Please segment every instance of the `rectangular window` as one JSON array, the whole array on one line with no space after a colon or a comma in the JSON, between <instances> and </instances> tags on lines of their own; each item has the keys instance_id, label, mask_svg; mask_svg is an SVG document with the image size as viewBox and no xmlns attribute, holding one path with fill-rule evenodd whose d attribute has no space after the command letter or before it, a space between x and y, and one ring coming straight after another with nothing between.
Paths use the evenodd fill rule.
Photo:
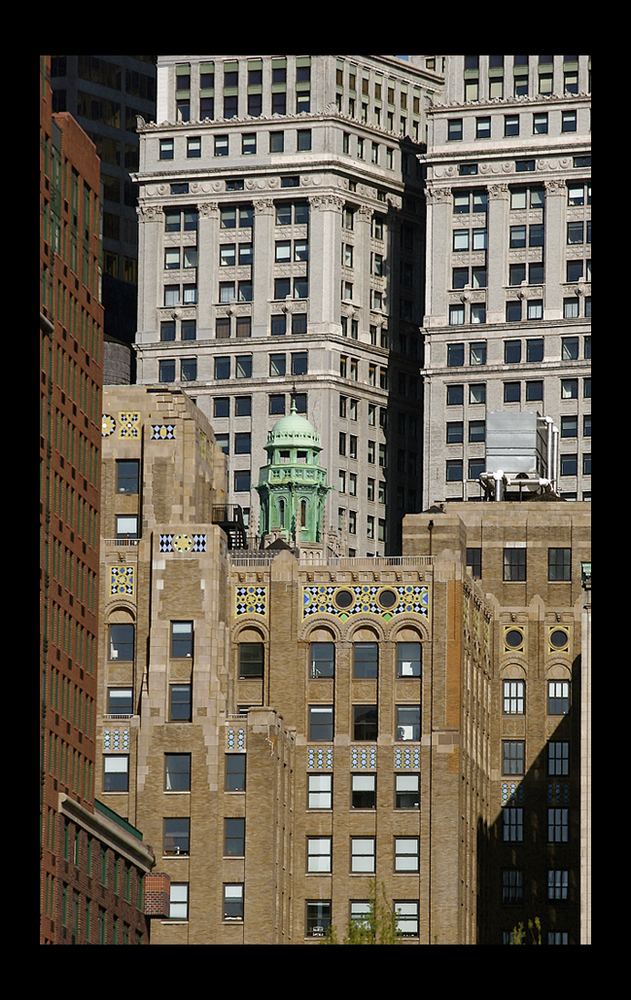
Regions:
<instances>
[{"instance_id":1,"label":"rectangular window","mask_svg":"<svg viewBox=\"0 0 631 1000\"><path fill-rule=\"evenodd\" d=\"M193 622L183 622L171 621L171 658L193 657Z\"/></svg>"},{"instance_id":2,"label":"rectangular window","mask_svg":"<svg viewBox=\"0 0 631 1000\"><path fill-rule=\"evenodd\" d=\"M188 883L174 883L172 882L170 886L170 894L169 919L188 920L188 893L189 887Z\"/></svg>"},{"instance_id":3,"label":"rectangular window","mask_svg":"<svg viewBox=\"0 0 631 1000\"><path fill-rule=\"evenodd\" d=\"M504 364L519 364L521 361L521 340L508 340L504 342Z\"/></svg>"},{"instance_id":4,"label":"rectangular window","mask_svg":"<svg viewBox=\"0 0 631 1000\"><path fill-rule=\"evenodd\" d=\"M354 809L376 809L376 775L372 774L351 774L351 807Z\"/></svg>"},{"instance_id":5,"label":"rectangular window","mask_svg":"<svg viewBox=\"0 0 631 1000\"><path fill-rule=\"evenodd\" d=\"M223 884L223 919L226 921L243 921L244 917L244 883Z\"/></svg>"},{"instance_id":6,"label":"rectangular window","mask_svg":"<svg viewBox=\"0 0 631 1000\"><path fill-rule=\"evenodd\" d=\"M487 116L484 117L476 117L475 121L476 123L476 139L491 138L491 118Z\"/></svg>"},{"instance_id":7,"label":"rectangular window","mask_svg":"<svg viewBox=\"0 0 631 1000\"><path fill-rule=\"evenodd\" d=\"M325 936L330 926L331 920L331 900L319 900L317 901L306 901L306 908L305 936L321 938Z\"/></svg>"},{"instance_id":8,"label":"rectangular window","mask_svg":"<svg viewBox=\"0 0 631 1000\"><path fill-rule=\"evenodd\" d=\"M564 715L568 714L570 707L570 685L569 681L557 680L549 680L548 685L547 708L548 715Z\"/></svg>"},{"instance_id":9,"label":"rectangular window","mask_svg":"<svg viewBox=\"0 0 631 1000\"><path fill-rule=\"evenodd\" d=\"M250 378L252 374L252 355L236 356L236 378Z\"/></svg>"},{"instance_id":10,"label":"rectangular window","mask_svg":"<svg viewBox=\"0 0 631 1000\"><path fill-rule=\"evenodd\" d=\"M125 717L133 714L133 688L109 687L107 693L107 714L110 716L121 716Z\"/></svg>"},{"instance_id":11,"label":"rectangular window","mask_svg":"<svg viewBox=\"0 0 631 1000\"><path fill-rule=\"evenodd\" d=\"M420 803L419 778L419 774L395 774L395 809L419 809Z\"/></svg>"},{"instance_id":12,"label":"rectangular window","mask_svg":"<svg viewBox=\"0 0 631 1000\"><path fill-rule=\"evenodd\" d=\"M169 713L170 721L179 722L191 722L191 704L192 696L191 683L185 684L170 684L170 709Z\"/></svg>"},{"instance_id":13,"label":"rectangular window","mask_svg":"<svg viewBox=\"0 0 631 1000\"><path fill-rule=\"evenodd\" d=\"M334 724L333 705L311 705L308 709L309 733L309 740L324 742L332 742L333 738Z\"/></svg>"},{"instance_id":14,"label":"rectangular window","mask_svg":"<svg viewBox=\"0 0 631 1000\"><path fill-rule=\"evenodd\" d=\"M330 873L332 864L332 837L307 837L307 873Z\"/></svg>"},{"instance_id":15,"label":"rectangular window","mask_svg":"<svg viewBox=\"0 0 631 1000\"><path fill-rule=\"evenodd\" d=\"M578 456L575 454L562 454L560 458L560 472L561 476L576 476L578 467Z\"/></svg>"},{"instance_id":16,"label":"rectangular window","mask_svg":"<svg viewBox=\"0 0 631 1000\"><path fill-rule=\"evenodd\" d=\"M522 582L526 580L526 548L516 547L506 547L503 551L503 581Z\"/></svg>"},{"instance_id":17,"label":"rectangular window","mask_svg":"<svg viewBox=\"0 0 631 1000\"><path fill-rule=\"evenodd\" d=\"M502 740L502 775L523 775L525 767L525 743L521 740Z\"/></svg>"},{"instance_id":18,"label":"rectangular window","mask_svg":"<svg viewBox=\"0 0 631 1000\"><path fill-rule=\"evenodd\" d=\"M375 837L357 838L351 837L351 872L356 873L375 873L375 847L376 841Z\"/></svg>"},{"instance_id":19,"label":"rectangular window","mask_svg":"<svg viewBox=\"0 0 631 1000\"><path fill-rule=\"evenodd\" d=\"M164 835L163 844L163 855L188 855L190 850L190 818L186 817L166 817L163 822Z\"/></svg>"},{"instance_id":20,"label":"rectangular window","mask_svg":"<svg viewBox=\"0 0 631 1000\"><path fill-rule=\"evenodd\" d=\"M419 837L395 837L394 842L394 870L397 872L418 872L419 868Z\"/></svg>"},{"instance_id":21,"label":"rectangular window","mask_svg":"<svg viewBox=\"0 0 631 1000\"><path fill-rule=\"evenodd\" d=\"M353 678L376 678L378 674L378 644L371 642L361 642L353 644Z\"/></svg>"},{"instance_id":22,"label":"rectangular window","mask_svg":"<svg viewBox=\"0 0 631 1000\"><path fill-rule=\"evenodd\" d=\"M517 843L523 842L523 808L508 806L502 809L502 838L504 842Z\"/></svg>"},{"instance_id":23,"label":"rectangular window","mask_svg":"<svg viewBox=\"0 0 631 1000\"><path fill-rule=\"evenodd\" d=\"M103 792L127 792L129 785L129 756L121 754L103 756L104 767L103 776Z\"/></svg>"},{"instance_id":24,"label":"rectangular window","mask_svg":"<svg viewBox=\"0 0 631 1000\"><path fill-rule=\"evenodd\" d=\"M167 753L165 756L165 781L164 785L165 791L190 791L191 773L191 755L187 753L185 754L171 754Z\"/></svg>"},{"instance_id":25,"label":"rectangular window","mask_svg":"<svg viewBox=\"0 0 631 1000\"><path fill-rule=\"evenodd\" d=\"M464 386L460 384L454 384L446 386L447 405L463 405Z\"/></svg>"},{"instance_id":26,"label":"rectangular window","mask_svg":"<svg viewBox=\"0 0 631 1000\"><path fill-rule=\"evenodd\" d=\"M548 113L537 113L533 115L533 134L538 135L548 134Z\"/></svg>"},{"instance_id":27,"label":"rectangular window","mask_svg":"<svg viewBox=\"0 0 631 1000\"><path fill-rule=\"evenodd\" d=\"M578 379L561 379L561 399L574 399L578 398Z\"/></svg>"},{"instance_id":28,"label":"rectangular window","mask_svg":"<svg viewBox=\"0 0 631 1000\"><path fill-rule=\"evenodd\" d=\"M526 340L526 360L530 363L537 363L543 360L544 356L544 338L532 338Z\"/></svg>"},{"instance_id":29,"label":"rectangular window","mask_svg":"<svg viewBox=\"0 0 631 1000\"><path fill-rule=\"evenodd\" d=\"M245 856L245 818L224 818L224 857L241 857Z\"/></svg>"},{"instance_id":30,"label":"rectangular window","mask_svg":"<svg viewBox=\"0 0 631 1000\"><path fill-rule=\"evenodd\" d=\"M331 642L312 642L310 645L310 677L314 679L324 677L333 677L335 669L335 644Z\"/></svg>"},{"instance_id":31,"label":"rectangular window","mask_svg":"<svg viewBox=\"0 0 631 1000\"><path fill-rule=\"evenodd\" d=\"M397 677L421 677L421 644L416 642L399 642L396 644L397 666Z\"/></svg>"},{"instance_id":32,"label":"rectangular window","mask_svg":"<svg viewBox=\"0 0 631 1000\"><path fill-rule=\"evenodd\" d=\"M555 808L547 809L548 821L548 843L565 843L569 841L569 810L566 808Z\"/></svg>"},{"instance_id":33,"label":"rectangular window","mask_svg":"<svg viewBox=\"0 0 631 1000\"><path fill-rule=\"evenodd\" d=\"M418 937L419 933L419 901L394 901L395 924L397 933L404 937Z\"/></svg>"},{"instance_id":34,"label":"rectangular window","mask_svg":"<svg viewBox=\"0 0 631 1000\"><path fill-rule=\"evenodd\" d=\"M173 139L161 139L159 149L159 158L162 160L172 160L174 156L174 143Z\"/></svg>"},{"instance_id":35,"label":"rectangular window","mask_svg":"<svg viewBox=\"0 0 631 1000\"><path fill-rule=\"evenodd\" d=\"M357 741L369 741L376 742L378 734L378 713L376 705L353 705L353 739Z\"/></svg>"},{"instance_id":36,"label":"rectangular window","mask_svg":"<svg viewBox=\"0 0 631 1000\"><path fill-rule=\"evenodd\" d=\"M547 895L548 901L559 901L568 899L569 881L569 870L548 870L547 875Z\"/></svg>"},{"instance_id":37,"label":"rectangular window","mask_svg":"<svg viewBox=\"0 0 631 1000\"><path fill-rule=\"evenodd\" d=\"M225 756L225 773L224 790L227 792L244 792L246 789L246 754L228 753Z\"/></svg>"},{"instance_id":38,"label":"rectangular window","mask_svg":"<svg viewBox=\"0 0 631 1000\"><path fill-rule=\"evenodd\" d=\"M332 809L332 775L328 774L308 774L308 809L324 809L328 810Z\"/></svg>"},{"instance_id":39,"label":"rectangular window","mask_svg":"<svg viewBox=\"0 0 631 1000\"><path fill-rule=\"evenodd\" d=\"M548 548L548 580L554 582L571 580L571 548Z\"/></svg>"},{"instance_id":40,"label":"rectangular window","mask_svg":"<svg viewBox=\"0 0 631 1000\"><path fill-rule=\"evenodd\" d=\"M468 547L466 550L466 565L470 570L473 577L477 579L481 579L482 551L480 547Z\"/></svg>"},{"instance_id":41,"label":"rectangular window","mask_svg":"<svg viewBox=\"0 0 631 1000\"><path fill-rule=\"evenodd\" d=\"M502 903L507 904L514 904L523 902L523 871L517 870L504 870L502 873Z\"/></svg>"},{"instance_id":42,"label":"rectangular window","mask_svg":"<svg viewBox=\"0 0 631 1000\"><path fill-rule=\"evenodd\" d=\"M416 741L420 740L421 723L420 714L420 705L396 705L396 741Z\"/></svg>"},{"instance_id":43,"label":"rectangular window","mask_svg":"<svg viewBox=\"0 0 631 1000\"><path fill-rule=\"evenodd\" d=\"M518 115L504 115L504 137L517 137L520 133L520 123Z\"/></svg>"},{"instance_id":44,"label":"rectangular window","mask_svg":"<svg viewBox=\"0 0 631 1000\"><path fill-rule=\"evenodd\" d=\"M133 661L134 655L134 642L135 626L132 624L114 624L109 626L109 660L117 660L127 662Z\"/></svg>"},{"instance_id":45,"label":"rectangular window","mask_svg":"<svg viewBox=\"0 0 631 1000\"><path fill-rule=\"evenodd\" d=\"M259 678L263 677L264 669L264 643L239 643L239 676L241 679L248 678Z\"/></svg>"},{"instance_id":46,"label":"rectangular window","mask_svg":"<svg viewBox=\"0 0 631 1000\"><path fill-rule=\"evenodd\" d=\"M561 129L562 133L572 132L576 132L577 128L577 111L562 111L562 127Z\"/></svg>"},{"instance_id":47,"label":"rectangular window","mask_svg":"<svg viewBox=\"0 0 631 1000\"><path fill-rule=\"evenodd\" d=\"M503 714L510 715L524 715L525 688L525 682L521 680L503 680Z\"/></svg>"},{"instance_id":48,"label":"rectangular window","mask_svg":"<svg viewBox=\"0 0 631 1000\"><path fill-rule=\"evenodd\" d=\"M175 381L175 360L159 360L159 383L170 383Z\"/></svg>"}]
</instances>

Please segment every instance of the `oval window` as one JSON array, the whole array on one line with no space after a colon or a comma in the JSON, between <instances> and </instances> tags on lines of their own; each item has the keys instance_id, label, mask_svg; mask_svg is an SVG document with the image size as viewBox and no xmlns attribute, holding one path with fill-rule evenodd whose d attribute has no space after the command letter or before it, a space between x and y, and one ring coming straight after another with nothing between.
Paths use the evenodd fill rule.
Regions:
<instances>
[{"instance_id":1,"label":"oval window","mask_svg":"<svg viewBox=\"0 0 631 1000\"><path fill-rule=\"evenodd\" d=\"M517 629L509 629L505 635L505 644L510 648L515 649L521 646L523 642L523 633Z\"/></svg>"},{"instance_id":2,"label":"oval window","mask_svg":"<svg viewBox=\"0 0 631 1000\"><path fill-rule=\"evenodd\" d=\"M568 633L562 629L556 629L550 633L550 643L555 649L560 649L566 646L568 641Z\"/></svg>"},{"instance_id":3,"label":"oval window","mask_svg":"<svg viewBox=\"0 0 631 1000\"><path fill-rule=\"evenodd\" d=\"M394 591L390 590L385 590L380 593L378 600L380 605L384 608L390 608L394 606L397 602L398 596Z\"/></svg>"},{"instance_id":4,"label":"oval window","mask_svg":"<svg viewBox=\"0 0 631 1000\"><path fill-rule=\"evenodd\" d=\"M350 607L354 600L354 596L349 590L339 590L335 597L335 602L338 607L344 609Z\"/></svg>"}]
</instances>

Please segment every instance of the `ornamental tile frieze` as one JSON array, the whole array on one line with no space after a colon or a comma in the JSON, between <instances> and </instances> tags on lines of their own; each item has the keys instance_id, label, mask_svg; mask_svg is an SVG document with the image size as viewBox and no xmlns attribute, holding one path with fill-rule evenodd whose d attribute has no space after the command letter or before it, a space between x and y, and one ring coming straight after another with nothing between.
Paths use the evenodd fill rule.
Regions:
<instances>
[{"instance_id":1,"label":"ornamental tile frieze","mask_svg":"<svg viewBox=\"0 0 631 1000\"><path fill-rule=\"evenodd\" d=\"M405 612L420 615L429 619L429 590L427 586L413 583L395 586L387 585L332 586L320 585L303 587L303 618L323 613L333 615L343 621L357 614L370 614L375 615L386 621Z\"/></svg>"},{"instance_id":2,"label":"ornamental tile frieze","mask_svg":"<svg viewBox=\"0 0 631 1000\"><path fill-rule=\"evenodd\" d=\"M160 534L159 539L159 551L167 553L174 552L180 553L187 552L205 552L207 549L207 534L181 534Z\"/></svg>"},{"instance_id":3,"label":"ornamental tile frieze","mask_svg":"<svg viewBox=\"0 0 631 1000\"><path fill-rule=\"evenodd\" d=\"M236 616L240 616L250 614L261 616L266 616L267 612L267 588L259 586L249 585L237 587L235 593L235 610Z\"/></svg>"},{"instance_id":4,"label":"ornamental tile frieze","mask_svg":"<svg viewBox=\"0 0 631 1000\"><path fill-rule=\"evenodd\" d=\"M133 596L135 588L135 575L133 566L110 566L110 595L113 596L121 595L126 596Z\"/></svg>"}]
</instances>

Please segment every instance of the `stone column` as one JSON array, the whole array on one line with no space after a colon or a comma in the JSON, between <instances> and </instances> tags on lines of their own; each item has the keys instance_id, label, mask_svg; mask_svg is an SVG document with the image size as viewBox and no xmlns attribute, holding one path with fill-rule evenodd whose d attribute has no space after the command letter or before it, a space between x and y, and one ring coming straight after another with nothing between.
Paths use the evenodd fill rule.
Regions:
<instances>
[{"instance_id":1,"label":"stone column","mask_svg":"<svg viewBox=\"0 0 631 1000\"><path fill-rule=\"evenodd\" d=\"M330 194L310 197L309 257L309 327L310 333L322 336L340 333L340 306L342 211L344 199L338 196Z\"/></svg>"},{"instance_id":2,"label":"stone column","mask_svg":"<svg viewBox=\"0 0 631 1000\"><path fill-rule=\"evenodd\" d=\"M447 288L451 287L451 279L448 272L451 258L452 232L452 189L448 187L437 188L428 185L426 192L427 232L427 255L432 261L432 268L427 270L426 302L425 306L428 326L444 325L448 322L447 311Z\"/></svg>"},{"instance_id":3,"label":"stone column","mask_svg":"<svg viewBox=\"0 0 631 1000\"><path fill-rule=\"evenodd\" d=\"M563 284L566 276L564 272L565 246L565 206L567 194L566 182L562 179L554 179L545 182L544 243L544 319L561 319L563 310Z\"/></svg>"},{"instance_id":4,"label":"stone column","mask_svg":"<svg viewBox=\"0 0 631 1000\"><path fill-rule=\"evenodd\" d=\"M197 337L201 340L214 337L214 305L218 300L218 242L219 213L217 202L198 202L199 221L198 232L198 256L197 279L198 292L197 323L198 330Z\"/></svg>"},{"instance_id":5,"label":"stone column","mask_svg":"<svg viewBox=\"0 0 631 1000\"><path fill-rule=\"evenodd\" d=\"M509 189L507 184L493 184L488 187L487 235L487 323L500 323L505 321L505 289L508 279L507 271L509 200Z\"/></svg>"},{"instance_id":6,"label":"stone column","mask_svg":"<svg viewBox=\"0 0 631 1000\"><path fill-rule=\"evenodd\" d=\"M269 318L270 308L269 303L273 296L272 275L274 256L274 203L270 198L253 200L255 219L254 223L253 278L252 337L263 337L269 333Z\"/></svg>"},{"instance_id":7,"label":"stone column","mask_svg":"<svg viewBox=\"0 0 631 1000\"><path fill-rule=\"evenodd\" d=\"M163 293L160 286L162 269L161 267L163 246L164 214L162 206L150 205L141 205L136 209L139 220L139 246L137 343L153 343L159 339L158 321L156 307L163 303Z\"/></svg>"}]
</instances>

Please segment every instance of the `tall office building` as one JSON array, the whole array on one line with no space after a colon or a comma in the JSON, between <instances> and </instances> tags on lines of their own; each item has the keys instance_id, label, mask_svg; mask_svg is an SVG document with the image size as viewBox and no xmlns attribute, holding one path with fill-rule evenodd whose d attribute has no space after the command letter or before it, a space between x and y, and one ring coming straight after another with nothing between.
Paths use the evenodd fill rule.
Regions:
<instances>
[{"instance_id":1,"label":"tall office building","mask_svg":"<svg viewBox=\"0 0 631 1000\"><path fill-rule=\"evenodd\" d=\"M40 211L41 216L40 381L40 606L41 943L145 943L148 937L142 899L143 877L154 861L138 830L94 798L97 641L101 397L103 342L103 309L100 299L100 225L99 162L92 142L69 113L52 114L48 57L40 58Z\"/></svg>"},{"instance_id":2,"label":"tall office building","mask_svg":"<svg viewBox=\"0 0 631 1000\"><path fill-rule=\"evenodd\" d=\"M560 432L560 492L567 500L591 499L591 70L588 56L490 56L448 56L445 92L428 111L429 135L426 155L427 241L424 382L423 508L435 500L479 498L478 474L483 470L486 412L525 410L552 417Z\"/></svg>"},{"instance_id":3,"label":"tall office building","mask_svg":"<svg viewBox=\"0 0 631 1000\"><path fill-rule=\"evenodd\" d=\"M443 82L436 57L416 57L415 65L392 56L159 56L156 121L140 126L139 212L140 284L137 338L137 382L145 384L182 385L208 417L230 461L230 500L243 506L253 535L258 529L259 500L254 488L268 430L278 417L289 411L289 393L293 386L297 408L318 426L323 460L334 488L327 501L324 529L338 535L338 551L349 556L399 551L402 513L420 509L421 414L419 329L424 311L423 294L425 216L419 154L424 147L428 106Z\"/></svg>"},{"instance_id":4,"label":"tall office building","mask_svg":"<svg viewBox=\"0 0 631 1000\"><path fill-rule=\"evenodd\" d=\"M132 344L134 339L137 303L138 234L136 213L137 193L129 174L137 169L139 141L136 131L137 116L153 117L156 109L156 57L149 55L53 55L51 62L53 94L53 110L70 112L95 144L101 162L103 267L102 284L106 339ZM118 378L115 364L112 377ZM106 356L106 369L110 359Z\"/></svg>"},{"instance_id":5,"label":"tall office building","mask_svg":"<svg viewBox=\"0 0 631 1000\"><path fill-rule=\"evenodd\" d=\"M543 944L579 944L580 668L583 621L582 561L589 559L589 506L538 497L520 503L454 504L405 518L403 557L331 557L308 536L304 550L281 542L262 552L232 551L213 511L225 501L225 462L207 419L180 388L132 386L105 389L98 708L100 758L96 783L101 798L141 827L158 853L169 887L169 916L152 924L152 944L318 944L332 927L341 941L350 923L366 923L376 886L403 944L510 943L537 918ZM295 416L280 418L269 440L273 459L282 448L289 450L288 477L299 488L319 466L316 427ZM263 479L280 481L288 466L272 460ZM269 490L261 495L266 523L276 498ZM311 450L303 464L293 460L304 446Z\"/></svg>"}]
</instances>

